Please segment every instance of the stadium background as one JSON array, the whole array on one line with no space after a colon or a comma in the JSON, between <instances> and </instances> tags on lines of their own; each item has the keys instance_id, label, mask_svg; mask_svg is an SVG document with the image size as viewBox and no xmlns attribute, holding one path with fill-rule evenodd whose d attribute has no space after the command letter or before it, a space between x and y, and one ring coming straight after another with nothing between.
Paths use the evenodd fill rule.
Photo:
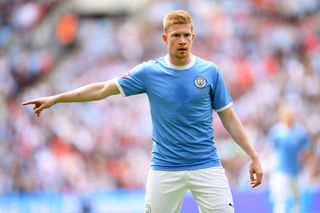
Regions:
<instances>
[{"instance_id":1,"label":"stadium background","mask_svg":"<svg viewBox=\"0 0 320 213\"><path fill-rule=\"evenodd\" d=\"M161 39L162 27L161 22L164 14L173 9L187 9L194 18L196 35L194 53L218 64L233 96L236 110L242 120L255 147L260 154L264 169L264 184L253 191L249 186L246 155L231 141L215 113L214 118L217 146L233 191L237 212L254 213L271 212L268 197L268 177L273 161L272 151L267 136L269 129L276 121L276 107L282 99L295 104L299 121L306 127L312 139L313 153L306 163L301 177L303 213L320 212L320 185L319 170L320 142L320 3L316 0L246 0L240 1L220 0L129 0L124 1L108 0L77 0L73 1L51 0L32 1L28 0L2 0L0 16L0 212L117 212L142 212L145 181L150 159L151 138L151 124L147 99L145 95L127 98L113 97L98 102L58 105L44 112L39 119L34 116L31 108L20 106L24 100L66 91L96 81L102 81L121 75L140 62L162 56L167 50ZM197 212L194 201L188 193L181 212Z\"/></svg>"}]
</instances>

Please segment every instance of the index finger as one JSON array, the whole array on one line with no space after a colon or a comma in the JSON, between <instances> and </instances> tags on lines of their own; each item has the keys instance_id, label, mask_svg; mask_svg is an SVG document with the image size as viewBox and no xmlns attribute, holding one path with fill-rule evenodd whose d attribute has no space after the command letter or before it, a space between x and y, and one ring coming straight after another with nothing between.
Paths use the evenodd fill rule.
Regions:
<instances>
[{"instance_id":1,"label":"index finger","mask_svg":"<svg viewBox=\"0 0 320 213\"><path fill-rule=\"evenodd\" d=\"M27 101L22 103L22 105L36 104L38 102L34 100L30 100L32 101Z\"/></svg>"}]
</instances>

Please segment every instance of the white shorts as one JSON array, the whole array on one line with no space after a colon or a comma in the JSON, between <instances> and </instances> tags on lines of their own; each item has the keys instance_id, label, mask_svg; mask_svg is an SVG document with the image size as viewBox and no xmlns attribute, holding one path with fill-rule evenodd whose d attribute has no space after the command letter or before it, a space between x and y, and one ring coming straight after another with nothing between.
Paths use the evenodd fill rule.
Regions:
<instances>
[{"instance_id":1,"label":"white shorts","mask_svg":"<svg viewBox=\"0 0 320 213\"><path fill-rule=\"evenodd\" d=\"M225 174L223 167L213 167L206 169L183 171L166 171L150 170L148 176L146 188L145 207L145 213L179 213L187 190L190 190L199 207L201 213L234 213L233 201L228 181Z\"/></svg>"}]
</instances>

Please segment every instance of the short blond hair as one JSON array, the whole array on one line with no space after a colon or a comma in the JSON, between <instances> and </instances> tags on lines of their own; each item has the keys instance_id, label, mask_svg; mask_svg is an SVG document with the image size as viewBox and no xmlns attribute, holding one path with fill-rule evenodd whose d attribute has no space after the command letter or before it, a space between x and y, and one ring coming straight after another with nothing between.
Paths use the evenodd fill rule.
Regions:
<instances>
[{"instance_id":1,"label":"short blond hair","mask_svg":"<svg viewBox=\"0 0 320 213\"><path fill-rule=\"evenodd\" d=\"M193 23L192 18L188 12L184 10L176 10L169 12L163 19L163 28L165 33L167 33L169 27L173 25L180 24L191 24L191 29L193 32Z\"/></svg>"}]
</instances>

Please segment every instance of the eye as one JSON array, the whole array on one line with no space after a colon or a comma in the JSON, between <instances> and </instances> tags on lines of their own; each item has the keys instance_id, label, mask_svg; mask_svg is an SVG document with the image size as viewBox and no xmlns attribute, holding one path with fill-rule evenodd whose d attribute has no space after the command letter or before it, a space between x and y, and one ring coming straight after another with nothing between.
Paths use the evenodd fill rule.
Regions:
<instances>
[{"instance_id":1,"label":"eye","mask_svg":"<svg viewBox=\"0 0 320 213\"><path fill-rule=\"evenodd\" d=\"M179 37L179 34L176 33L172 36L176 37Z\"/></svg>"},{"instance_id":2,"label":"eye","mask_svg":"<svg viewBox=\"0 0 320 213\"><path fill-rule=\"evenodd\" d=\"M188 37L192 36L191 35L191 33L187 33L183 36Z\"/></svg>"}]
</instances>

